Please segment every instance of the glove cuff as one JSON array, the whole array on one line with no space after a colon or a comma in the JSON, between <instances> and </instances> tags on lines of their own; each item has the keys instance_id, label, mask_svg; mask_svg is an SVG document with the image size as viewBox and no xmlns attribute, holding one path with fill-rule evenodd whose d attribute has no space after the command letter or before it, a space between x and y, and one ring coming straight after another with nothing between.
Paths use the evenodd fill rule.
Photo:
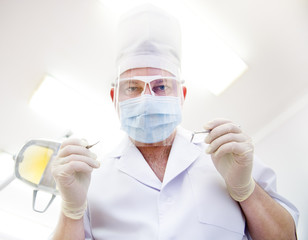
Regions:
<instances>
[{"instance_id":1,"label":"glove cuff","mask_svg":"<svg viewBox=\"0 0 308 240\"><path fill-rule=\"evenodd\" d=\"M87 200L81 207L77 208L72 207L68 206L63 200L62 205L62 211L65 216L72 219L77 220L82 218L87 207Z\"/></svg>"},{"instance_id":2,"label":"glove cuff","mask_svg":"<svg viewBox=\"0 0 308 240\"><path fill-rule=\"evenodd\" d=\"M255 186L255 182L253 178L250 178L250 180L246 186L238 187L232 187L227 186L228 190L229 193L232 198L236 201L241 202L245 200L253 193Z\"/></svg>"}]
</instances>

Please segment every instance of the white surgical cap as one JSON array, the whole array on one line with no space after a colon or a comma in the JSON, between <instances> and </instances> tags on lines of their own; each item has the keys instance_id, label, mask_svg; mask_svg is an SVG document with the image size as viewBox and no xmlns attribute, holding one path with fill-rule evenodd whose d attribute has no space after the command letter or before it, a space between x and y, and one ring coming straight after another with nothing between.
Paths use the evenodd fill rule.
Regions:
<instances>
[{"instance_id":1,"label":"white surgical cap","mask_svg":"<svg viewBox=\"0 0 308 240\"><path fill-rule=\"evenodd\" d=\"M181 67L181 33L178 21L173 17L169 15L161 9L149 4L146 4L134 9L122 16L118 25L116 65L120 74L129 69L148 67L157 68L166 70L175 75L178 75L178 72Z\"/></svg>"}]
</instances>

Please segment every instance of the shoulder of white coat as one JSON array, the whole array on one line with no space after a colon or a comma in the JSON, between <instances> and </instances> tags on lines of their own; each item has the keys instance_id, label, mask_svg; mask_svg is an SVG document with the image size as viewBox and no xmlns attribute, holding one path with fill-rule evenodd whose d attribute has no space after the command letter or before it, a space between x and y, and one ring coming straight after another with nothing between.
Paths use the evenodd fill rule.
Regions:
<instances>
[{"instance_id":1,"label":"shoulder of white coat","mask_svg":"<svg viewBox=\"0 0 308 240\"><path fill-rule=\"evenodd\" d=\"M276 175L273 169L269 166L264 163L258 156L254 155L254 160L252 174L255 180L262 185L269 182L274 183L276 186Z\"/></svg>"},{"instance_id":2,"label":"shoulder of white coat","mask_svg":"<svg viewBox=\"0 0 308 240\"><path fill-rule=\"evenodd\" d=\"M294 205L287 199L283 196L278 193L277 190L277 179L275 171L269 166L259 159L255 154L254 159L253 171L252 173L253 177L258 184L276 201L284 207L292 216L296 225L297 225L299 216L299 212L295 205Z\"/></svg>"}]
</instances>

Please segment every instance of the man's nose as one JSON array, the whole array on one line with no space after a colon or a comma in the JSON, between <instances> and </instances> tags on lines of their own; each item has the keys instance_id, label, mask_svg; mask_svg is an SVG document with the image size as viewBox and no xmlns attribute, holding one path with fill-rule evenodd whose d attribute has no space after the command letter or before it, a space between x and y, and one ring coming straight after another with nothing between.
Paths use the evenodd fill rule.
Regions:
<instances>
[{"instance_id":1,"label":"man's nose","mask_svg":"<svg viewBox=\"0 0 308 240\"><path fill-rule=\"evenodd\" d=\"M150 89L149 83L146 83L144 94L147 94L152 95L152 93Z\"/></svg>"}]
</instances>

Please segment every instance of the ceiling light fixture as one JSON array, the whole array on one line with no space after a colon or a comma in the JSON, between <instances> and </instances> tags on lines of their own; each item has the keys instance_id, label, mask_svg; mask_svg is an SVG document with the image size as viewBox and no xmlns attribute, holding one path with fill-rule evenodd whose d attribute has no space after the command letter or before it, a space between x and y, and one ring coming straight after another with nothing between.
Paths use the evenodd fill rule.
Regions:
<instances>
[{"instance_id":1,"label":"ceiling light fixture","mask_svg":"<svg viewBox=\"0 0 308 240\"><path fill-rule=\"evenodd\" d=\"M52 125L61 127L64 130L69 129L73 132L75 136L86 138L90 142L101 140L104 144L104 148L103 151L106 151L112 147L122 135L116 113L113 107L111 100L96 99L92 96L87 96L49 75L45 75L38 89L33 94L29 102L30 108ZM105 137L109 140L104 141Z\"/></svg>"}]
</instances>

